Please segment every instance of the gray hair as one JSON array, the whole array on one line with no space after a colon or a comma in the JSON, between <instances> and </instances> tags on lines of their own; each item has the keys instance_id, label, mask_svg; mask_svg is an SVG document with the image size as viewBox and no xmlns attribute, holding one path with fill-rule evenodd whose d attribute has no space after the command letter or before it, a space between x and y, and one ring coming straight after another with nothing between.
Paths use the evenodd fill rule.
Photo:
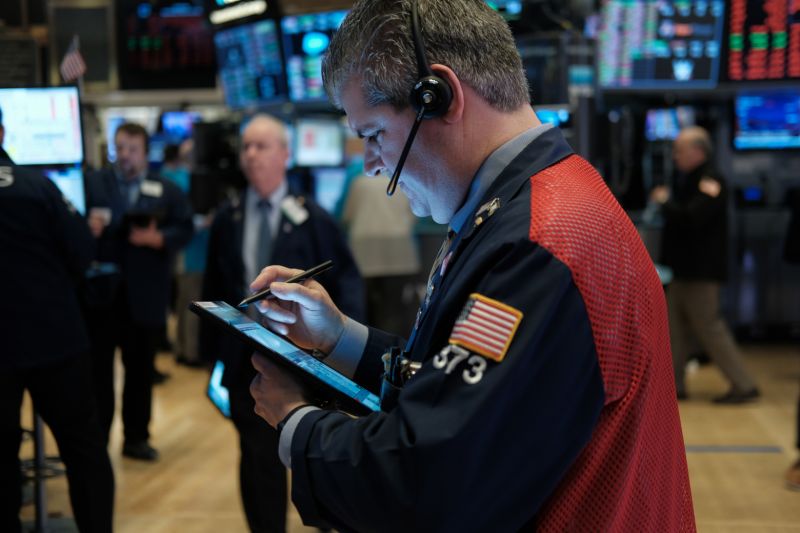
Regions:
<instances>
[{"instance_id":1,"label":"gray hair","mask_svg":"<svg viewBox=\"0 0 800 533\"><path fill-rule=\"evenodd\" d=\"M248 126L255 122L263 122L269 125L277 131L279 140L280 140L284 147L288 147L289 141L288 131L285 123L279 119L269 114L262 112L258 112L241 123L240 128L240 137L244 135L244 133Z\"/></svg>"},{"instance_id":2,"label":"gray hair","mask_svg":"<svg viewBox=\"0 0 800 533\"><path fill-rule=\"evenodd\" d=\"M421 33L429 64L439 63L450 67L464 84L469 86L493 107L502 111L511 111L529 103L529 92L520 56L507 23L482 0L358 0L333 38L324 61L322 71L326 91L334 105L341 108L341 91L353 75L360 75L368 106L387 103L400 110L410 105L409 94L419 77L411 31L411 2L417 1Z\"/></svg>"}]
</instances>

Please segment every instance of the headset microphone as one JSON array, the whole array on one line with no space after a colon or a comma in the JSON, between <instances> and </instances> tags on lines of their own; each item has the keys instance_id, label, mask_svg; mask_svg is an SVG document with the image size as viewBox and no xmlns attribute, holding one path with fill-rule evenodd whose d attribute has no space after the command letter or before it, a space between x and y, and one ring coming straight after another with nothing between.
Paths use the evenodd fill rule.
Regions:
<instances>
[{"instance_id":1,"label":"headset microphone","mask_svg":"<svg viewBox=\"0 0 800 533\"><path fill-rule=\"evenodd\" d=\"M412 37L417 63L419 79L411 90L410 104L418 112L393 174L387 187L387 195L392 196L395 191L399 178L402 169L422 120L437 117L446 113L452 100L452 90L445 80L434 75L428 64L423 41L420 29L417 0L412 0L411 4L412 26Z\"/></svg>"}]
</instances>

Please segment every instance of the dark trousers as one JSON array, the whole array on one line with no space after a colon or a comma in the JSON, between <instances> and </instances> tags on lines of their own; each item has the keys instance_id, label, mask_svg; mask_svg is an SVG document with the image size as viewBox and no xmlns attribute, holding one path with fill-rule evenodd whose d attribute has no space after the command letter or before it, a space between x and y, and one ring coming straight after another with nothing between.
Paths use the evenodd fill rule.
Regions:
<instances>
[{"instance_id":1,"label":"dark trousers","mask_svg":"<svg viewBox=\"0 0 800 533\"><path fill-rule=\"evenodd\" d=\"M114 496L114 479L111 465L98 422L91 390L90 370L87 357L72 357L53 365L27 370L0 370L0 532L21 532L19 516L21 501L21 479L19 454L22 432L20 425L20 414L24 390L27 389L32 397L34 408L51 430L57 444L60 456L66 468L70 499L76 523L81 532L112 532L112 523Z\"/></svg>"},{"instance_id":2,"label":"dark trousers","mask_svg":"<svg viewBox=\"0 0 800 533\"><path fill-rule=\"evenodd\" d=\"M256 372L244 368L239 370L229 386L232 420L239 434L240 442L240 487L243 505L250 530L255 533L283 533L286 529L287 491L287 477L286 470L278 456L278 433L254 412L254 401L249 392L249 385Z\"/></svg>"},{"instance_id":3,"label":"dark trousers","mask_svg":"<svg viewBox=\"0 0 800 533\"><path fill-rule=\"evenodd\" d=\"M122 417L125 441L147 441L149 437L149 424L151 417L153 377L155 368L154 361L161 328L134 323L130 315L124 294L118 297L110 309L92 309L87 312L87 322L92 344L92 360L94 387L100 422L107 443L115 409L114 376L114 356L117 345L121 348L122 360L125 372L122 400Z\"/></svg>"}]
</instances>

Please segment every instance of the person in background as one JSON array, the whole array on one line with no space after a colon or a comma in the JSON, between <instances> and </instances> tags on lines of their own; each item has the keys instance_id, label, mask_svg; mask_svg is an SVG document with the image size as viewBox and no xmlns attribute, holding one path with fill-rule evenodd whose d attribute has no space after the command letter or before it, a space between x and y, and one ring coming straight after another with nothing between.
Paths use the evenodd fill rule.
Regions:
<instances>
[{"instance_id":1,"label":"person in background","mask_svg":"<svg viewBox=\"0 0 800 533\"><path fill-rule=\"evenodd\" d=\"M677 173L672 190L665 186L658 186L651 191L651 200L660 205L664 223L662 247L663 263L672 268L674 277L667 289L671 343L677 394L679 399L686 399L685 368L693 335L732 386L728 392L712 400L719 404L738 404L751 401L761 396L757 386L744 364L743 358L721 314L719 302L721 285L727 279L728 263L727 247L728 237L728 190L723 179L712 167L713 149L709 133L701 127L693 126L682 130L674 142L673 157Z\"/></svg>"},{"instance_id":2,"label":"person in background","mask_svg":"<svg viewBox=\"0 0 800 533\"><path fill-rule=\"evenodd\" d=\"M206 260L210 225L213 218L212 214L201 214L196 212L193 216L194 233L192 238L179 256L176 267L177 291L175 305L175 312L177 316L175 350L176 362L193 367L205 366L208 362L201 359L199 349L199 318L188 309L191 302L200 299L201 294L203 273ZM186 139L178 145L169 145L165 150L165 159L161 171L162 176L176 184L191 202L191 176L193 164L193 154L194 144L192 139Z\"/></svg>"},{"instance_id":3,"label":"person in background","mask_svg":"<svg viewBox=\"0 0 800 533\"><path fill-rule=\"evenodd\" d=\"M685 453L673 381L664 293L653 265L633 225L600 176L585 160L574 154L558 129L540 122L531 107L523 65L507 22L484 2L472 0L357 0L332 40L323 64L323 78L330 100L345 110L351 128L365 139L365 172L369 175L393 176L410 135L419 129L398 181L415 215L448 225L448 234L432 267L427 293L408 340L359 324L335 306L324 286L316 282L280 283L298 270L275 265L264 269L250 286L254 290L270 287L275 298L259 302L266 325L303 347L322 352L325 362L381 396L381 410L358 418L309 404L301 385L290 374L257 353L251 358L259 373L250 385L258 414L280 431L279 457L292 469L292 498L305 524L347 531L694 531L695 527Z\"/></svg>"},{"instance_id":4,"label":"person in background","mask_svg":"<svg viewBox=\"0 0 800 533\"><path fill-rule=\"evenodd\" d=\"M363 317L365 313L365 296L363 283L346 241L335 220L311 200L289 192L286 174L288 151L287 132L282 122L268 115L255 115L242 129L240 163L249 185L239 197L219 208L211 227L207 262L202 291L203 300L220 300L237 303L249 294L246 283L273 261L306 269L330 259L335 266L319 278L339 305L355 316ZM221 359L225 366L222 384L229 389L231 417L240 437L240 486L243 505L250 529L254 532L283 532L286 526L287 487L286 472L277 455L277 433L255 414L253 398L249 395L249 385L256 373L248 361L252 352L229 335L217 331L213 325L201 324L201 349L205 360Z\"/></svg>"},{"instance_id":5,"label":"person in background","mask_svg":"<svg viewBox=\"0 0 800 533\"><path fill-rule=\"evenodd\" d=\"M87 200L88 224L98 244L97 261L117 264L119 271L116 284L112 284L103 298L90 304L88 313L92 347L94 383L101 424L108 439L114 413L114 356L116 347L120 346L125 373L122 401L122 418L124 433L123 456L152 462L158 458L157 450L149 444L155 353L160 334L165 326L170 289L171 265L176 253L190 240L193 230L191 209L183 193L172 183L149 173L147 156L148 138L145 128L137 124L127 123L119 126L114 137L117 159L112 168L87 176Z\"/></svg>"},{"instance_id":6,"label":"person in background","mask_svg":"<svg viewBox=\"0 0 800 533\"><path fill-rule=\"evenodd\" d=\"M79 305L78 290L92 259L94 244L84 220L53 183L40 174L14 165L2 146L4 132L0 110L0 274L0 317L2 345L0 352L0 532L22 533L20 518L22 476L19 453L22 436L20 417L24 391L30 394L36 412L50 428L65 466L74 518L80 532L111 532L113 525L114 482L111 465L99 424L91 384L88 337Z\"/></svg>"},{"instance_id":7,"label":"person in background","mask_svg":"<svg viewBox=\"0 0 800 533\"><path fill-rule=\"evenodd\" d=\"M404 300L412 293L414 302L418 303L416 292L407 290L414 287L415 276L420 272L420 262L417 244L413 234L415 219L410 209L408 201L404 196L390 197L386 196L386 185L383 180L361 175L354 180L349 188L341 219L347 228L350 245L367 287L367 324L389 331L401 331L413 324L415 304L411 310ZM391 301L395 305L386 305Z\"/></svg>"}]
</instances>

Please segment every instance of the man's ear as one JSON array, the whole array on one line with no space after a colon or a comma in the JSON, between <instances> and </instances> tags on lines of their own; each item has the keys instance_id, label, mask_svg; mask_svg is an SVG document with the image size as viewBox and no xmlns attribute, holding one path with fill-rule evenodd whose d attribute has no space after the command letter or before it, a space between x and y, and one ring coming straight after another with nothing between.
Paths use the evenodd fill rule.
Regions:
<instances>
[{"instance_id":1,"label":"man's ear","mask_svg":"<svg viewBox=\"0 0 800 533\"><path fill-rule=\"evenodd\" d=\"M441 64L434 64L430 66L433 74L441 78L448 83L451 89L452 99L449 107L446 113L440 117L446 122L451 123L460 121L463 115L464 107L464 93L462 85L459 78L451 68Z\"/></svg>"},{"instance_id":2,"label":"man's ear","mask_svg":"<svg viewBox=\"0 0 800 533\"><path fill-rule=\"evenodd\" d=\"M4 139L4 128L1 124L0 126L0 146L2 146Z\"/></svg>"}]
</instances>

